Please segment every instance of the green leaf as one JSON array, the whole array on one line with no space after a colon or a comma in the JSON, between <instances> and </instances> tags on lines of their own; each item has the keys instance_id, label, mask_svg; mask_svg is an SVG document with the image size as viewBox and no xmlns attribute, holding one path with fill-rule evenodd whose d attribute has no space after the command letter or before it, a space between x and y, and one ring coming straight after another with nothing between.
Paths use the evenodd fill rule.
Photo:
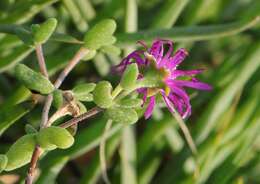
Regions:
<instances>
[{"instance_id":1,"label":"green leaf","mask_svg":"<svg viewBox=\"0 0 260 184\"><path fill-rule=\"evenodd\" d=\"M84 40L85 44L84 44L86 48L93 50L96 50L102 47L102 46L109 45L113 44L115 42L115 38L112 36L115 31L116 27L116 24L114 20L110 19L105 19L99 22L88 31L85 35Z\"/></svg>"},{"instance_id":2,"label":"green leaf","mask_svg":"<svg viewBox=\"0 0 260 184\"><path fill-rule=\"evenodd\" d=\"M38 24L34 25L31 26L34 39L34 42L37 44L42 44L46 42L48 40L55 30L57 25L57 20L54 18L50 18L43 23L39 25Z\"/></svg>"},{"instance_id":3,"label":"green leaf","mask_svg":"<svg viewBox=\"0 0 260 184\"><path fill-rule=\"evenodd\" d=\"M56 89L55 91L54 89L53 96L53 104L56 109L58 109L62 106L63 102L63 95L62 90Z\"/></svg>"},{"instance_id":4,"label":"green leaf","mask_svg":"<svg viewBox=\"0 0 260 184\"><path fill-rule=\"evenodd\" d=\"M32 125L28 124L26 124L25 127L25 132L28 134L33 134L37 133L37 131Z\"/></svg>"},{"instance_id":5,"label":"green leaf","mask_svg":"<svg viewBox=\"0 0 260 184\"><path fill-rule=\"evenodd\" d=\"M163 5L159 10L154 17L155 17L151 27L154 28L171 28L177 20L183 10L190 0L176 0L174 1L170 0L166 0Z\"/></svg>"},{"instance_id":6,"label":"green leaf","mask_svg":"<svg viewBox=\"0 0 260 184\"><path fill-rule=\"evenodd\" d=\"M80 183L81 184L97 183L98 180L101 173L100 159L99 154L95 154L93 159L90 162L88 166L88 169L84 171L84 175L83 175L81 180ZM113 157L113 155L117 148L120 142L120 132L119 132L116 134L108 140L107 139L106 146L106 157L108 161Z\"/></svg>"},{"instance_id":7,"label":"green leaf","mask_svg":"<svg viewBox=\"0 0 260 184\"><path fill-rule=\"evenodd\" d=\"M6 154L6 155L8 158L8 163L5 169L5 171L10 171L23 166L24 165L30 162L36 143L35 138L35 134L28 134L18 139L10 148Z\"/></svg>"},{"instance_id":8,"label":"green leaf","mask_svg":"<svg viewBox=\"0 0 260 184\"><path fill-rule=\"evenodd\" d=\"M14 51L4 56L1 56L0 69L0 73L4 72L14 67L18 63L20 62L30 54L33 50L33 48L31 48L25 45L23 45L15 48Z\"/></svg>"},{"instance_id":9,"label":"green leaf","mask_svg":"<svg viewBox=\"0 0 260 184\"><path fill-rule=\"evenodd\" d=\"M109 45L101 47L101 51L105 53L105 54L109 54L110 56L110 54L114 55L119 56L121 52L120 48L117 47L113 45Z\"/></svg>"},{"instance_id":10,"label":"green leaf","mask_svg":"<svg viewBox=\"0 0 260 184\"><path fill-rule=\"evenodd\" d=\"M33 16L37 14L45 8L58 1L59 0L38 0L34 1L23 1L15 2L10 8L8 11L8 12L7 16L1 17L0 22L1 24L10 23L14 23L21 24L26 22L32 18Z\"/></svg>"},{"instance_id":11,"label":"green leaf","mask_svg":"<svg viewBox=\"0 0 260 184\"><path fill-rule=\"evenodd\" d=\"M70 133L65 129L64 128L51 126L52 127L45 128L40 131L36 136L37 142L43 149L48 150L52 150L58 148L62 149L66 149L73 145L74 141L74 139Z\"/></svg>"},{"instance_id":12,"label":"green leaf","mask_svg":"<svg viewBox=\"0 0 260 184\"><path fill-rule=\"evenodd\" d=\"M133 33L123 33L116 35L117 39L117 44L120 46L127 46L130 44L135 44L137 41L142 40L151 43L154 39L159 37L163 39L170 39L176 42L190 41L189 42L195 41L199 41L213 39L234 35L250 28L254 26L259 23L260 17L256 17L248 20L244 20L237 22L221 25L202 26L180 27L175 27L171 29L165 29L153 30L141 31Z\"/></svg>"},{"instance_id":13,"label":"green leaf","mask_svg":"<svg viewBox=\"0 0 260 184\"><path fill-rule=\"evenodd\" d=\"M133 124L137 122L138 120L138 116L135 110L131 109L121 108L117 107L113 107L111 108L110 108L105 111L105 115L110 119L117 123L128 124Z\"/></svg>"},{"instance_id":14,"label":"green leaf","mask_svg":"<svg viewBox=\"0 0 260 184\"><path fill-rule=\"evenodd\" d=\"M87 61L92 59L96 56L97 52L96 50L89 50L88 54L82 59L86 61Z\"/></svg>"},{"instance_id":15,"label":"green leaf","mask_svg":"<svg viewBox=\"0 0 260 184\"><path fill-rule=\"evenodd\" d=\"M136 141L135 137L134 128L130 126L125 126L122 133L122 140L120 152L121 164L121 183L126 183L137 184L137 165L136 158L137 160L136 145Z\"/></svg>"},{"instance_id":16,"label":"green leaf","mask_svg":"<svg viewBox=\"0 0 260 184\"><path fill-rule=\"evenodd\" d=\"M53 159L52 162L47 162L47 165L45 167L41 168L43 172L41 172L41 174L35 183L38 184L43 184L50 183L48 184L55 183L57 177L59 173L63 168L68 161L70 157L64 156L61 157L57 157L54 161Z\"/></svg>"},{"instance_id":17,"label":"green leaf","mask_svg":"<svg viewBox=\"0 0 260 184\"><path fill-rule=\"evenodd\" d=\"M74 96L77 100L82 101L92 101L93 99L93 95L89 93L91 92L95 89L96 85L95 83L86 83L84 84L80 84L73 88L72 90L74 94Z\"/></svg>"},{"instance_id":18,"label":"green leaf","mask_svg":"<svg viewBox=\"0 0 260 184\"><path fill-rule=\"evenodd\" d=\"M93 92L93 97L95 105L96 103L99 107L104 108L108 108L112 105L113 101L113 99L111 95L112 87L110 83L106 81L100 81L96 86Z\"/></svg>"},{"instance_id":19,"label":"green leaf","mask_svg":"<svg viewBox=\"0 0 260 184\"><path fill-rule=\"evenodd\" d=\"M115 106L117 106L123 108L136 108L141 106L143 102L141 99L134 99L126 98L128 99L123 99L116 103Z\"/></svg>"},{"instance_id":20,"label":"green leaf","mask_svg":"<svg viewBox=\"0 0 260 184\"><path fill-rule=\"evenodd\" d=\"M16 78L22 82L26 87L32 90L34 90L42 94L48 94L52 92L55 89L51 82L45 77L39 73L36 72L31 69L25 65L21 64L18 64L15 68L15 72Z\"/></svg>"},{"instance_id":21,"label":"green leaf","mask_svg":"<svg viewBox=\"0 0 260 184\"><path fill-rule=\"evenodd\" d=\"M139 73L137 64L133 63L134 64L128 65L128 66L124 72L120 82L121 87L126 90L132 90L136 85L136 81Z\"/></svg>"},{"instance_id":22,"label":"green leaf","mask_svg":"<svg viewBox=\"0 0 260 184\"><path fill-rule=\"evenodd\" d=\"M91 125L86 129L81 130L75 137L75 141L74 145L70 148L66 150L56 150L48 154L42 163L44 164L46 162L53 159L66 155L73 159L78 157L98 146L100 142L100 139L103 134L104 129L106 120L102 118L97 121L93 120L93 124L89 124ZM122 127L122 125L121 124L117 124L110 129L107 134L107 138L111 137L112 136L118 132Z\"/></svg>"},{"instance_id":23,"label":"green leaf","mask_svg":"<svg viewBox=\"0 0 260 184\"><path fill-rule=\"evenodd\" d=\"M0 154L0 173L6 168L8 161L8 159L6 155L2 154Z\"/></svg>"},{"instance_id":24,"label":"green leaf","mask_svg":"<svg viewBox=\"0 0 260 184\"><path fill-rule=\"evenodd\" d=\"M6 108L0 112L0 136L13 124L18 120L29 112L34 106L33 104L29 102L29 103L26 102L21 104L9 107Z\"/></svg>"},{"instance_id":25,"label":"green leaf","mask_svg":"<svg viewBox=\"0 0 260 184\"><path fill-rule=\"evenodd\" d=\"M212 99L202 116L198 119L199 124L197 124L196 135L196 139L195 139L197 143L200 143L206 139L210 133L214 128L218 122L218 118L223 114L230 105L235 96L235 95L246 83L249 79L254 73L260 65L260 60L258 60L260 51L260 44L255 44L257 45L253 45L249 51L244 59L244 62L240 64L239 70L237 70L236 74L230 84L223 89Z\"/></svg>"}]
</instances>

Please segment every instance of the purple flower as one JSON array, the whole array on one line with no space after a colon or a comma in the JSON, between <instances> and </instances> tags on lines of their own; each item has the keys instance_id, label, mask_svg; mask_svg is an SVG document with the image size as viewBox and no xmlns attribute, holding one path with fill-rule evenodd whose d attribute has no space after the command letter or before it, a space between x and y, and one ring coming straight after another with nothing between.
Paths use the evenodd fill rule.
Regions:
<instances>
[{"instance_id":1,"label":"purple flower","mask_svg":"<svg viewBox=\"0 0 260 184\"><path fill-rule=\"evenodd\" d=\"M123 73L127 66L132 63L136 63L138 66L140 71L149 71L151 68L161 75L161 81L163 85L159 87L149 87L141 88L137 90L139 93L143 94L143 102L146 103L149 99L148 105L145 112L145 118L148 119L152 114L154 107L156 103L156 95L161 94L168 108L172 112L174 112L174 107L183 118L188 117L191 113L190 99L184 88L192 88L200 90L210 90L213 88L211 86L198 80L194 76L204 71L200 69L194 70L190 70L186 71L177 69L178 65L187 57L188 53L184 48L180 49L172 55L173 51L173 42L169 40L164 40L158 39L153 42L151 48L148 48L144 42L139 42L143 47L144 45L145 50L136 50L131 53L121 61L122 62L113 69L117 72ZM191 80L181 80L180 77L187 77ZM141 72L139 78L140 81L145 74Z\"/></svg>"}]
</instances>

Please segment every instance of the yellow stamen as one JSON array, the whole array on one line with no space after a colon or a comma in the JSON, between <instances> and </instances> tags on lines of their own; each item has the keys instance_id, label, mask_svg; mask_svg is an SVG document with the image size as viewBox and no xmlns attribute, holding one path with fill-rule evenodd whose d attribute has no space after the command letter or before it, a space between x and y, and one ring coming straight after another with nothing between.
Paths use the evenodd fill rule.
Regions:
<instances>
[{"instance_id":1,"label":"yellow stamen","mask_svg":"<svg viewBox=\"0 0 260 184\"><path fill-rule=\"evenodd\" d=\"M170 88L167 86L165 86L165 93L167 97L170 93Z\"/></svg>"}]
</instances>

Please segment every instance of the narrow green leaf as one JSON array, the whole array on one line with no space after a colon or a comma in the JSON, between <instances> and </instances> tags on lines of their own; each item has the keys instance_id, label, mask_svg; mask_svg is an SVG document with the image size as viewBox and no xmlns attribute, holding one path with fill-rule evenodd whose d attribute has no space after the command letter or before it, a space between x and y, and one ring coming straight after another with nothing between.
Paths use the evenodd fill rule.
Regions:
<instances>
[{"instance_id":1,"label":"narrow green leaf","mask_svg":"<svg viewBox=\"0 0 260 184\"><path fill-rule=\"evenodd\" d=\"M159 12L154 16L155 18L152 24L151 28L168 28L172 27L177 20L179 16L184 9L187 4L188 4L189 0L177 0L173 1L171 0L167 0L166 2L165 0L163 5L159 10Z\"/></svg>"},{"instance_id":2,"label":"narrow green leaf","mask_svg":"<svg viewBox=\"0 0 260 184\"><path fill-rule=\"evenodd\" d=\"M33 105L30 103L26 103L26 102L24 103L10 107L6 108L6 109L1 111L0 114L0 137L4 132L4 131L8 129L9 127L26 114L32 109Z\"/></svg>"},{"instance_id":3,"label":"narrow green leaf","mask_svg":"<svg viewBox=\"0 0 260 184\"><path fill-rule=\"evenodd\" d=\"M229 85L214 97L209 104L208 108L206 108L206 110L203 114L198 120L199 123L197 127L196 137L195 139L197 143L200 143L206 139L209 134L216 125L219 116L224 113L226 109L230 106L231 102L238 90L239 90L244 86L251 76L257 69L260 65L260 60L258 60L260 51L260 45L259 44L252 46L252 47L240 67L240 68L237 72L237 74Z\"/></svg>"},{"instance_id":4,"label":"narrow green leaf","mask_svg":"<svg viewBox=\"0 0 260 184\"><path fill-rule=\"evenodd\" d=\"M176 42L190 41L199 41L213 39L228 36L234 35L250 28L254 26L259 23L260 17L256 17L248 20L244 20L237 22L221 25L202 26L180 27L175 27L171 29L149 30L145 31L141 31L134 33L123 33L116 35L117 39L117 44L120 46L125 46L131 44L135 44L137 41L142 40L149 42L152 42L154 38L158 38L159 37L165 39L170 39Z\"/></svg>"},{"instance_id":5,"label":"narrow green leaf","mask_svg":"<svg viewBox=\"0 0 260 184\"><path fill-rule=\"evenodd\" d=\"M86 184L93 183L97 183L98 180L100 176L101 172L100 159L99 154L95 154L94 158L93 158L89 164L88 168L85 172L84 170L84 174L80 182L80 184ZM108 140L107 139L106 148L106 154L107 162L111 162L110 161L120 142L120 135L121 134L117 133L115 135Z\"/></svg>"},{"instance_id":6,"label":"narrow green leaf","mask_svg":"<svg viewBox=\"0 0 260 184\"><path fill-rule=\"evenodd\" d=\"M27 46L23 45L22 46L16 47L13 52L12 52L4 57L1 58L0 67L0 73L4 72L12 68L18 63L20 62L30 54L33 50L34 49Z\"/></svg>"},{"instance_id":7,"label":"narrow green leaf","mask_svg":"<svg viewBox=\"0 0 260 184\"><path fill-rule=\"evenodd\" d=\"M61 156L63 157L59 157L54 160L51 161L53 162L48 162L46 166L41 168L42 171L40 176L35 183L38 184L44 184L48 183L51 184L56 182L56 179L59 173L63 168L68 161L69 159L69 157L65 156Z\"/></svg>"},{"instance_id":8,"label":"narrow green leaf","mask_svg":"<svg viewBox=\"0 0 260 184\"><path fill-rule=\"evenodd\" d=\"M4 16L0 21L1 24L8 23L15 23L20 24L24 23L30 19L41 11L48 6L58 1L59 0L38 0L36 1L21 1L14 3L14 4L8 12L9 12L8 16Z\"/></svg>"},{"instance_id":9,"label":"narrow green leaf","mask_svg":"<svg viewBox=\"0 0 260 184\"><path fill-rule=\"evenodd\" d=\"M84 32L88 29L88 25L87 22L81 14L81 13L74 0L62 0L62 2L66 9L70 15L76 27L79 31Z\"/></svg>"},{"instance_id":10,"label":"narrow green leaf","mask_svg":"<svg viewBox=\"0 0 260 184\"><path fill-rule=\"evenodd\" d=\"M137 173L136 168L137 170L136 156L137 158L136 151L136 143L134 131L133 127L127 126L125 126L122 132L122 140L120 152L121 164L121 183L124 184L130 183L133 184L137 184Z\"/></svg>"}]
</instances>

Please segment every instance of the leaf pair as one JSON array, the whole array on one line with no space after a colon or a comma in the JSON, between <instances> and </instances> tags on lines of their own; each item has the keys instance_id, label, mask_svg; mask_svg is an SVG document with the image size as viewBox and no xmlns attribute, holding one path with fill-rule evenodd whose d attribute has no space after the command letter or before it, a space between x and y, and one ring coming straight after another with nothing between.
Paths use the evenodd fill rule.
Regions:
<instances>
[{"instance_id":1,"label":"leaf pair","mask_svg":"<svg viewBox=\"0 0 260 184\"><path fill-rule=\"evenodd\" d=\"M30 162L36 144L41 145L39 146L45 150L52 150L57 148L64 149L69 148L74 143L74 139L73 137L66 129L52 126L41 130L41 131L37 133L33 133L25 135L20 138L13 144L5 155L0 155L0 170L10 171L23 166L24 165Z\"/></svg>"}]
</instances>

